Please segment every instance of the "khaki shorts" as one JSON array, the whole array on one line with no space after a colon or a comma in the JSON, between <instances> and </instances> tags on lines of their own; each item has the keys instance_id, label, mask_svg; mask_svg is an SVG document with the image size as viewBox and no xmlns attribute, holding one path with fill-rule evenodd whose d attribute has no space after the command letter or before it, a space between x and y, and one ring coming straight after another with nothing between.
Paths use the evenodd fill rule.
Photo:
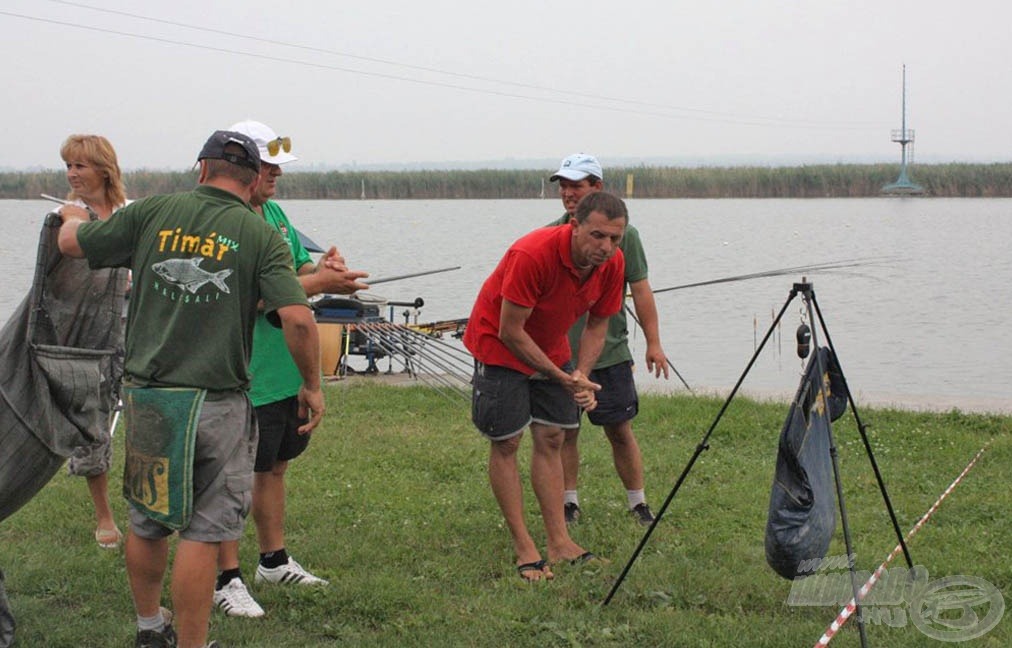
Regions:
<instances>
[{"instance_id":1,"label":"khaki shorts","mask_svg":"<svg viewBox=\"0 0 1012 648\"><path fill-rule=\"evenodd\" d=\"M193 512L190 524L179 532L180 538L201 542L218 542L241 539L252 499L253 469L257 446L257 430L253 408L244 392L209 395L203 405L198 423L193 474ZM150 519L130 505L130 528L141 538L158 539L169 535L174 531Z\"/></svg>"}]
</instances>

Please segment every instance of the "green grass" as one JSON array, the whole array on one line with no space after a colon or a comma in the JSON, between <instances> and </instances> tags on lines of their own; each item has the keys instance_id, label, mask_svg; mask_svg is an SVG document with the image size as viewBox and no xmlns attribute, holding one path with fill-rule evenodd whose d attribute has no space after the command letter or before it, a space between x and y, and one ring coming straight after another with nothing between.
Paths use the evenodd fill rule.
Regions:
<instances>
[{"instance_id":1,"label":"green grass","mask_svg":"<svg viewBox=\"0 0 1012 648\"><path fill-rule=\"evenodd\" d=\"M839 607L790 607L786 602L792 586L764 564L763 533L779 432L787 405L736 398L610 605L600 605L643 534L625 510L624 493L612 467L609 446L598 428L585 428L582 440L581 504L585 514L573 533L578 542L613 561L610 565L582 568L558 566L554 582L525 586L516 575L508 537L486 479L487 443L472 429L466 403L453 403L425 388L348 385L328 388L328 416L307 452L289 471L288 547L303 564L332 581L325 590L253 585L252 591L268 613L260 621L212 616L211 636L228 647L383 646L812 646L839 611ZM1012 458L1012 418L959 413L929 414L863 408L860 412L905 535L984 444L991 443L979 463L910 542L911 557L935 579L950 575L978 576L997 585L1007 600L1012 589L1008 473ZM84 480L60 473L34 500L0 526L0 562L18 626L18 646L132 646L134 617L121 553L98 550L92 539L93 522ZM648 494L656 512L715 417L721 402L711 398L646 395L635 427L645 458ZM849 413L834 426L858 568L872 571L898 544L865 452ZM909 623L901 628L867 625L870 646L939 646ZM965 646L1012 646L1012 628L1004 618L994 630ZM122 435L118 435L112 488L118 519L125 525L125 505L119 497ZM257 556L252 522L242 546L243 571L251 577ZM859 646L857 623L852 619L830 645ZM545 540L528 482L527 515L538 542ZM839 528L830 555L845 554ZM521 453L525 481L530 442L525 438ZM902 556L890 566L904 567Z\"/></svg>"}]
</instances>

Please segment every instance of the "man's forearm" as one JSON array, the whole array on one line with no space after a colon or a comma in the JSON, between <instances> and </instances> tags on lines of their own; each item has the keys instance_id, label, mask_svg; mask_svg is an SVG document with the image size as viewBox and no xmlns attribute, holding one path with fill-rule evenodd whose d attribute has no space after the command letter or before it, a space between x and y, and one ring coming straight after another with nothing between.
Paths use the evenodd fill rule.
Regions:
<instances>
[{"instance_id":1,"label":"man's forearm","mask_svg":"<svg viewBox=\"0 0 1012 648\"><path fill-rule=\"evenodd\" d=\"M518 334L500 334L500 339L510 352L522 362L547 377L558 382L562 382L569 379L569 375L554 364L544 352L525 331L521 330Z\"/></svg>"},{"instance_id":2,"label":"man's forearm","mask_svg":"<svg viewBox=\"0 0 1012 648\"><path fill-rule=\"evenodd\" d=\"M298 277L299 281L308 297L313 297L323 292L320 280L315 273L311 272L310 273L300 274Z\"/></svg>"},{"instance_id":3,"label":"man's forearm","mask_svg":"<svg viewBox=\"0 0 1012 648\"><path fill-rule=\"evenodd\" d=\"M590 315L582 332L579 343L579 353L576 364L576 368L588 376L603 351L608 323L608 318L603 318Z\"/></svg>"},{"instance_id":4,"label":"man's forearm","mask_svg":"<svg viewBox=\"0 0 1012 648\"><path fill-rule=\"evenodd\" d=\"M653 293L648 281L645 279L630 285L635 313L648 345L660 345L659 324L659 318Z\"/></svg>"},{"instance_id":5,"label":"man's forearm","mask_svg":"<svg viewBox=\"0 0 1012 648\"><path fill-rule=\"evenodd\" d=\"M288 306L278 310L281 320L286 344L306 387L312 390L319 390L321 382L320 354L318 330L311 310L302 306Z\"/></svg>"},{"instance_id":6,"label":"man's forearm","mask_svg":"<svg viewBox=\"0 0 1012 648\"><path fill-rule=\"evenodd\" d=\"M522 362L536 371L549 378L562 383L571 377L555 365L543 350L537 344L526 330L525 325L533 309L529 307L523 307L503 299L498 337L511 353Z\"/></svg>"},{"instance_id":7,"label":"man's forearm","mask_svg":"<svg viewBox=\"0 0 1012 648\"><path fill-rule=\"evenodd\" d=\"M330 293L350 295L360 290L366 290L370 287L360 281L369 276L366 272L347 269L343 267L336 268L322 263L318 265L305 264L299 269L298 278L307 296L312 297L319 294Z\"/></svg>"},{"instance_id":8,"label":"man's forearm","mask_svg":"<svg viewBox=\"0 0 1012 648\"><path fill-rule=\"evenodd\" d=\"M77 235L78 228L83 221L78 219L64 219L64 221L60 228L57 241L60 252L67 257L84 258L84 253L78 242Z\"/></svg>"},{"instance_id":9,"label":"man's forearm","mask_svg":"<svg viewBox=\"0 0 1012 648\"><path fill-rule=\"evenodd\" d=\"M305 292L308 297L313 297L326 291L321 278L317 273L317 266L312 263L305 263L297 269L297 277Z\"/></svg>"}]
</instances>

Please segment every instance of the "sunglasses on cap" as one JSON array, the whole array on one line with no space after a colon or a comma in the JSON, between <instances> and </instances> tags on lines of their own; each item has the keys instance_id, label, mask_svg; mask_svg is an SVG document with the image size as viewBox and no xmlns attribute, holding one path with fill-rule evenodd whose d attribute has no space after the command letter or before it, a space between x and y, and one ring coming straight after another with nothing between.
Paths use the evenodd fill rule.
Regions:
<instances>
[{"instance_id":1,"label":"sunglasses on cap","mask_svg":"<svg viewBox=\"0 0 1012 648\"><path fill-rule=\"evenodd\" d=\"M275 139L267 142L266 147L269 155L273 157L277 155L282 150L288 154L291 150L291 137L278 137Z\"/></svg>"}]
</instances>

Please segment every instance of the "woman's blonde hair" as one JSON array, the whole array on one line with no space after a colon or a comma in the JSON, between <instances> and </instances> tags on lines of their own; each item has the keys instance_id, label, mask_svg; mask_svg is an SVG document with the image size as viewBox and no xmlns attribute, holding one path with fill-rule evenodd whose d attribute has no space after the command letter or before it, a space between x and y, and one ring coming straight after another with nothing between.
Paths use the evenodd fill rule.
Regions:
<instances>
[{"instance_id":1,"label":"woman's blonde hair","mask_svg":"<svg viewBox=\"0 0 1012 648\"><path fill-rule=\"evenodd\" d=\"M62 159L66 162L73 160L82 160L95 167L105 180L105 198L113 209L126 203L126 195L121 173L114 148L105 137L97 135L76 134L68 137L61 147L60 152ZM68 194L68 199L81 199L72 189Z\"/></svg>"}]
</instances>

